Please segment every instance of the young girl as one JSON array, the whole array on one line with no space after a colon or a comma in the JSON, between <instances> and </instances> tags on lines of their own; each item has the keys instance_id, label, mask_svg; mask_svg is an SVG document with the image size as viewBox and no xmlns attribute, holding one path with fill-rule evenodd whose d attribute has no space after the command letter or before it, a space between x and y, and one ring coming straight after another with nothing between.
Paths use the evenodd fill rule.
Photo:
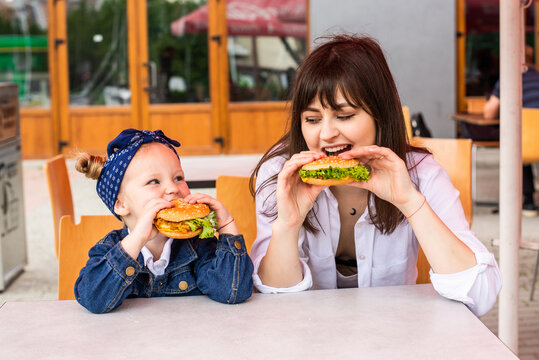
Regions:
<instances>
[{"instance_id":1,"label":"young girl","mask_svg":"<svg viewBox=\"0 0 539 360\"><path fill-rule=\"evenodd\" d=\"M76 169L97 180L97 192L109 210L126 224L123 229L112 231L89 251L89 260L81 271L75 286L75 294L78 302L94 313L108 312L120 306L126 297L174 296L207 294L210 298L223 303L241 303L251 295L253 265L247 254L243 238L227 209L217 200L205 194L190 194L175 147L181 146L178 142L168 138L160 131L142 131L127 129L120 133L107 147L108 159L84 154L80 156L76 165ZM215 213L218 226L219 238L204 239L196 238L177 240L168 238L157 231L153 224L154 218L159 210L173 206L170 201L183 197L187 203L206 203Z\"/></svg>"},{"instance_id":2,"label":"young girl","mask_svg":"<svg viewBox=\"0 0 539 360\"><path fill-rule=\"evenodd\" d=\"M264 155L253 174L256 178L257 238L250 252L255 265L254 284L263 293L286 292L317 289L415 284L417 275L416 263L420 244L431 266L431 280L434 287L442 296L463 302L478 315L486 313L494 304L501 285L500 275L495 259L469 229L458 195L447 174L426 150L410 146L407 140L402 109L395 85L381 49L371 38L341 35L331 39L308 55L298 70L292 97L290 126L287 133ZM371 169L370 180L346 185L326 187L302 183L297 172L306 163L334 154L344 159L357 158Z\"/></svg>"}]
</instances>

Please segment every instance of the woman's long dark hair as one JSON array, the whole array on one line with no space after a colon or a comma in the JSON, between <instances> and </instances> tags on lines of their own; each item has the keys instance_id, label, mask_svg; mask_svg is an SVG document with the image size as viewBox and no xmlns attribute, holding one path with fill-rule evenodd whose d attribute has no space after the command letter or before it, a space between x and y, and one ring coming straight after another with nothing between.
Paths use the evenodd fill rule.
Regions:
<instances>
[{"instance_id":1,"label":"woman's long dark hair","mask_svg":"<svg viewBox=\"0 0 539 360\"><path fill-rule=\"evenodd\" d=\"M308 55L298 69L292 94L290 116L285 135L272 146L263 156L251 175L251 191L254 195L270 184L277 183L277 173L258 186L255 193L254 181L263 163L275 157L282 156L289 158L294 154L308 149L301 130L301 113L318 97L322 106L338 109L335 96L339 90L350 105L363 109L374 119L376 130L375 145L392 149L398 156L406 162L406 155L410 150L425 152L425 150L411 147L408 142L402 108L396 87L382 50L373 38L348 35L338 35L331 38ZM392 204L369 193L368 210L374 225L383 233L392 233L403 218L403 214ZM312 209L303 224L307 231L318 232L312 221L317 217ZM267 216L275 217L277 213L276 206L262 213ZM371 208L370 199L373 195L375 212Z\"/></svg>"}]
</instances>

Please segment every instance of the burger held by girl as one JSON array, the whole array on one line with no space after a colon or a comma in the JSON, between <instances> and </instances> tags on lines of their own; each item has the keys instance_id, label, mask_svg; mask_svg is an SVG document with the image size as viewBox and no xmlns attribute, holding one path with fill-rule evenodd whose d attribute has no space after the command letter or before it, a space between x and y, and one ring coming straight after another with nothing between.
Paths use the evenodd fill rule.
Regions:
<instances>
[{"instance_id":1,"label":"burger held by girl","mask_svg":"<svg viewBox=\"0 0 539 360\"><path fill-rule=\"evenodd\" d=\"M78 302L90 311L96 313L106 313L120 306L126 298L195 295L205 294L213 300L231 304L243 302L251 296L253 266L246 250L243 238L227 209L217 200L205 194L191 194L186 183L180 160L175 148L181 146L178 142L167 137L160 131L143 131L128 129L123 131L107 146L107 158L81 153L76 164L76 169L97 181L97 193L110 211L125 224L122 229L112 231L90 249L88 262L81 271L75 285L75 295ZM185 212L177 220L191 220L178 224L163 224L179 204L184 210L194 207L196 214ZM166 227L164 234L157 230L156 223ZM216 225L218 237L213 236L213 230L208 225ZM184 232L177 236L176 231Z\"/></svg>"},{"instance_id":2,"label":"burger held by girl","mask_svg":"<svg viewBox=\"0 0 539 360\"><path fill-rule=\"evenodd\" d=\"M311 52L299 67L292 92L290 122L287 132L262 158L253 175L256 179L257 238L250 252L255 266L254 285L262 293L294 292L306 290L415 284L417 276L416 262L420 245L431 265L430 278L436 291L444 297L462 302L478 315L486 313L494 304L502 283L495 259L469 228L457 192L448 175L427 150L411 146L407 139L402 109L396 87L382 50L376 41L367 37L340 35L328 39ZM328 164L305 165L331 155L344 160L357 159L364 167L353 164L337 169L323 169ZM335 173L338 179L349 177L346 185L309 180L310 175L322 180Z\"/></svg>"}]
</instances>

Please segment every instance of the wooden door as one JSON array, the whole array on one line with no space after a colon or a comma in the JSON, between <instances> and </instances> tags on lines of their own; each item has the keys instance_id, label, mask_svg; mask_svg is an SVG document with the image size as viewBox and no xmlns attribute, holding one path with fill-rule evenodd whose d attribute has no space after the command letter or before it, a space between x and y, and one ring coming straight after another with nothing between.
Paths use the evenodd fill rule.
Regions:
<instances>
[{"instance_id":1,"label":"wooden door","mask_svg":"<svg viewBox=\"0 0 539 360\"><path fill-rule=\"evenodd\" d=\"M68 0L64 2L53 2L55 29L52 40L55 44L51 57L55 63L55 91L57 95L53 113L54 132L59 151L69 155L80 150L103 154L108 142L125 128L161 129L168 135L182 142L182 154L206 154L222 152L221 130L227 114L216 109L226 107L227 100L218 94L219 82L227 80L217 77L217 68L210 79L209 63L216 61L207 54L226 55L226 41L215 41L208 44L208 33L175 36L170 33L171 22L201 6L212 6L217 9L222 2L211 0L208 4L169 0L107 0L96 2ZM211 36L220 36L226 40L226 31L222 35L217 27L217 14L212 13L213 19L209 26Z\"/></svg>"},{"instance_id":2,"label":"wooden door","mask_svg":"<svg viewBox=\"0 0 539 360\"><path fill-rule=\"evenodd\" d=\"M211 0L207 2L193 3L177 0L148 0L139 2L137 19L145 19L139 22L138 60L135 66L139 71L142 86L138 89L140 102L139 112L144 115L142 119L142 127L150 129L161 129L169 136L180 141L182 145L180 149L180 154L215 154L225 151L225 140L227 91L222 89L227 83L226 72L221 71L222 61L226 59L226 27L221 24L220 17L224 18L224 1ZM188 17L192 17L199 13L203 13L197 20L208 29L187 29L183 31L175 29L172 24Z\"/></svg>"}]
</instances>

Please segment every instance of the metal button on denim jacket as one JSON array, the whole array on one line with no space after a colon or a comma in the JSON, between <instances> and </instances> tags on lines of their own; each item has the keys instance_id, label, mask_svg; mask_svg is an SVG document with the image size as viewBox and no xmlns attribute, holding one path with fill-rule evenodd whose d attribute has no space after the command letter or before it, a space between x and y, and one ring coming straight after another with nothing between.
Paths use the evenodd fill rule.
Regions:
<instances>
[{"instance_id":1,"label":"metal button on denim jacket","mask_svg":"<svg viewBox=\"0 0 539 360\"><path fill-rule=\"evenodd\" d=\"M119 306L127 297L149 297L195 295L205 294L214 300L225 303L237 303L245 301L252 294L252 279L253 265L247 253L242 235L235 236L224 234L212 239L201 239L197 237L185 240L173 240L169 263L163 275L155 276L143 265L143 257L140 253L136 261L121 248L120 242L128 233L125 227L120 230L114 230L89 250L89 259L86 265L81 271L75 285L75 295L78 302L92 312L97 313L109 312Z\"/></svg>"}]
</instances>

